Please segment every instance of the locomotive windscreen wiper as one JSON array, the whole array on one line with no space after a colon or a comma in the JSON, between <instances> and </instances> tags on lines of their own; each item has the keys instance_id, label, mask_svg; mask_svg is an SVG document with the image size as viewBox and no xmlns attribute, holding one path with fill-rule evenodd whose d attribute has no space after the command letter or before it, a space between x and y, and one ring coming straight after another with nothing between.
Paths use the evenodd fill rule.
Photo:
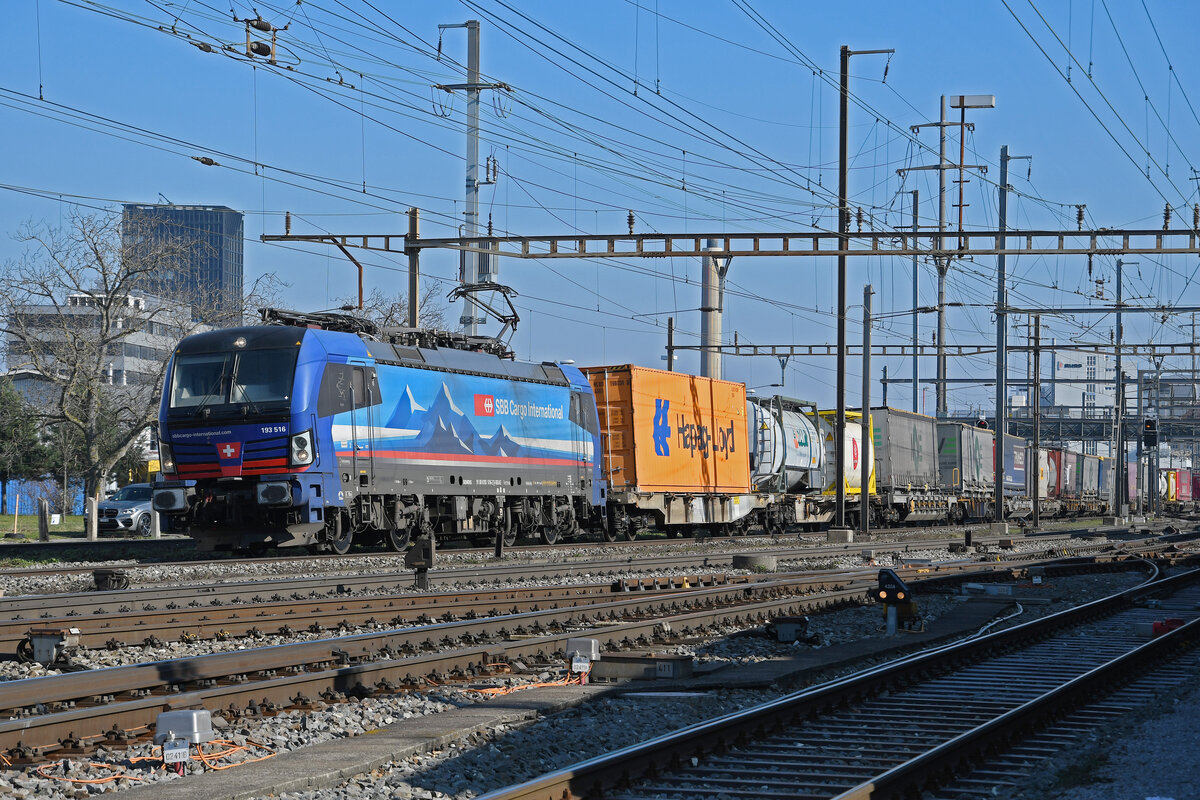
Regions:
<instances>
[{"instance_id":1,"label":"locomotive windscreen wiper","mask_svg":"<svg viewBox=\"0 0 1200 800\"><path fill-rule=\"evenodd\" d=\"M227 377L226 370L229 365L229 357L227 354L223 359L221 367L213 382L206 390L202 402L198 404L192 415L193 418L200 415L208 406L212 398L217 396L215 393L220 387L222 383Z\"/></svg>"},{"instance_id":2,"label":"locomotive windscreen wiper","mask_svg":"<svg viewBox=\"0 0 1200 800\"><path fill-rule=\"evenodd\" d=\"M250 397L246 390L245 385L238 382L234 383L238 392L254 414L258 416L261 412L257 405ZM231 395L230 402L237 402Z\"/></svg>"}]
</instances>

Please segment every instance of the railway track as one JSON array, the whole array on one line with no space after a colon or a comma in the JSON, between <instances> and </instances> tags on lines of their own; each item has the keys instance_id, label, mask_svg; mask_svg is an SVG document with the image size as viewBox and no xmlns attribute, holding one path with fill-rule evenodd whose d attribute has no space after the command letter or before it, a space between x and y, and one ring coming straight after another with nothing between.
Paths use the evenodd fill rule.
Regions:
<instances>
[{"instance_id":1,"label":"railway track","mask_svg":"<svg viewBox=\"0 0 1200 800\"><path fill-rule=\"evenodd\" d=\"M871 540L847 545L826 545L822 535L806 534L791 537L797 544L778 546L782 538L761 536L714 539L710 537L642 539L615 543L580 541L547 545L510 546L504 550L514 561L524 559L543 559L562 563L558 555L571 556L600 551L600 561L610 561L603 554L616 546L648 551L681 548L703 543L727 549L745 546L756 547L769 542L764 551L784 557L799 551L812 558L833 557L866 547L915 547L942 549L963 542L962 532L952 529L905 528L876 531ZM402 562L402 555L385 550L373 551L356 551L346 555L289 553L255 557L245 556L163 561L120 558L116 568L131 570L155 564L169 566L173 572L233 563L246 565L249 569L274 566L294 562L332 573L360 571L359 561ZM995 546L1003 539L1019 544L1064 542L1095 534L1128 535L1130 528L1089 526L1075 529L1044 531L1028 534L1019 531L1005 537L971 530L972 542L984 546ZM34 566L0 568L0 578L40 577L49 574L64 576L91 576L96 566L74 566L56 567ZM37 543L0 546L0 556L25 559L35 551L53 550L53 546ZM456 560L491 557L495 551L490 547L457 547L441 548ZM1173 521L1162 521L1144 529L1155 532ZM904 538L906 534L926 534L937 533L929 538ZM627 561L643 563L646 556L629 556ZM106 543L95 543L87 549L101 550Z\"/></svg>"},{"instance_id":2,"label":"railway track","mask_svg":"<svg viewBox=\"0 0 1200 800\"><path fill-rule=\"evenodd\" d=\"M17 765L49 756L81 752L101 744L116 746L145 737L159 711L181 708L207 708L235 718L244 714L273 714L284 708L306 709L343 701L350 695L364 697L423 687L428 680L443 684L507 671L509 663L518 659L537 665L561 665L569 638L582 635L599 640L608 651L661 645L713 632L721 626L751 627L781 616L802 614L860 600L875 580L875 569L853 576L761 576L737 584L668 590L642 588L605 597L600 593L571 600L569 605L476 618L464 613L463 618L282 645L0 683L0 752ZM934 581L981 578L980 565L964 565L938 576L911 574ZM1011 568L987 567L992 575L1012 575ZM1081 568L1076 558L1062 568L1069 571Z\"/></svg>"},{"instance_id":3,"label":"railway track","mask_svg":"<svg viewBox=\"0 0 1200 800\"><path fill-rule=\"evenodd\" d=\"M132 645L160 646L165 642L190 642L273 635L288 637L302 631L317 635L344 633L361 627L385 628L533 610L576 606L602 600L621 592L668 593L692 588L786 580L802 582L806 593L837 590L849 581L870 580L877 570L865 567L855 570L832 570L743 575L712 572L654 578L618 578L608 582L537 587L466 590L434 593L412 593L410 574L358 576L333 583L320 579L189 587L161 587L120 591L12 598L0 613L0 656L7 653L31 661L32 649L28 641L31 629L75 630L79 648L113 650ZM967 560L899 568L907 578L935 572L942 576L983 569L979 561ZM1062 553L1057 550L1008 555L1003 561L988 562L986 569L996 575L1034 560L1052 558L1063 564ZM1097 559L1115 561L1125 556L1108 544L1090 544L1072 548L1083 565ZM1171 547L1161 542L1138 541L1140 552L1151 554ZM665 556L656 564L643 560L646 566L679 566ZM594 575L616 567L597 568L593 561L586 571ZM468 583L461 574L450 586ZM483 582L476 570L464 570ZM500 574L488 568L493 580Z\"/></svg>"},{"instance_id":4,"label":"railway track","mask_svg":"<svg viewBox=\"0 0 1200 800\"><path fill-rule=\"evenodd\" d=\"M1027 624L899 660L747 710L715 719L558 771L529 782L483 795L479 800L565 800L603 796L607 800L722 797L858 800L909 797L947 785L946 797L980 796L981 784L1008 786L1012 775L979 766L972 779L967 774L991 752L1046 757L1047 747L1067 740L1053 735L1054 727L1102 724L1123 707L1120 700L1100 702L1090 711L1078 711L1132 678L1140 677L1184 653L1193 653L1200 638L1200 571L1192 570ZM1140 638L1138 627L1165 617L1181 621L1175 629L1151 639ZM1000 763L1016 765L1016 756Z\"/></svg>"}]
</instances>

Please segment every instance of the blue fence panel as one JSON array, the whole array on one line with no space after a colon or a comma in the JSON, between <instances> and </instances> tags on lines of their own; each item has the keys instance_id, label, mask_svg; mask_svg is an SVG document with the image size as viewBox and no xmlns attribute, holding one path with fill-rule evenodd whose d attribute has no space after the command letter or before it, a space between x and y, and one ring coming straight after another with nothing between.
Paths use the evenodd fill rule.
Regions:
<instances>
[{"instance_id":1,"label":"blue fence panel","mask_svg":"<svg viewBox=\"0 0 1200 800\"><path fill-rule=\"evenodd\" d=\"M38 500L44 498L49 501L51 513L59 513L59 502L62 492L61 481L53 479L23 480L10 480L6 487L4 507L1 513L8 514L17 513L19 499L19 514L37 514ZM67 514L82 515L84 507L84 486L82 481L71 481Z\"/></svg>"}]
</instances>

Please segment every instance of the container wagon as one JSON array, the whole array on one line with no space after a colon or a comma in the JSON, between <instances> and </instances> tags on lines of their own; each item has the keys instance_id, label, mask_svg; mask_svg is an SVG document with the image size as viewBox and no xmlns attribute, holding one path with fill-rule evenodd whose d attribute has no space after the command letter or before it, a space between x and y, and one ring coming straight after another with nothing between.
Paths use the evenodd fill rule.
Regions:
<instances>
[{"instance_id":1,"label":"container wagon","mask_svg":"<svg viewBox=\"0 0 1200 800\"><path fill-rule=\"evenodd\" d=\"M1118 462L1111 458L1100 458L1098 475L1099 497L1101 508L1101 513L1110 513L1116 510L1119 501L1115 496L1115 473Z\"/></svg>"},{"instance_id":2,"label":"container wagon","mask_svg":"<svg viewBox=\"0 0 1200 800\"><path fill-rule=\"evenodd\" d=\"M1028 471L1029 483L1028 491L1031 501L1036 489L1039 500L1039 516L1044 517L1052 517L1057 515L1061 507L1058 466L1061 459L1060 451L1043 448L1034 448L1030 447L1028 457L1033 458L1035 449L1039 467L1036 472ZM1037 481L1036 487L1033 480Z\"/></svg>"},{"instance_id":3,"label":"container wagon","mask_svg":"<svg viewBox=\"0 0 1200 800\"><path fill-rule=\"evenodd\" d=\"M596 399L600 436L601 473L608 483L608 528L614 536L631 538L642 528L657 527L674 537L694 526L704 526L716 532L730 532L751 522L753 513L766 508L751 491L746 394L744 384L628 365L583 368Z\"/></svg>"},{"instance_id":4,"label":"container wagon","mask_svg":"<svg viewBox=\"0 0 1200 800\"><path fill-rule=\"evenodd\" d=\"M1101 458L1097 455L1080 454L1077 461L1078 473L1076 482L1079 488L1079 506L1078 513L1098 514L1107 510L1107 505L1101 505L1099 474Z\"/></svg>"},{"instance_id":5,"label":"container wagon","mask_svg":"<svg viewBox=\"0 0 1200 800\"><path fill-rule=\"evenodd\" d=\"M754 493L772 495L757 502L766 509L758 512L759 522L772 532L787 524L798 524L809 531L830 522L834 515L833 504L826 499L823 489L834 484L826 476L832 473L835 458L831 448L827 451L819 429L823 423L814 403L780 396L764 398L748 398L747 411L751 488ZM858 422L850 422L848 471L858 465L853 456L859 446Z\"/></svg>"},{"instance_id":6,"label":"container wagon","mask_svg":"<svg viewBox=\"0 0 1200 800\"><path fill-rule=\"evenodd\" d=\"M959 524L968 519L994 519L994 457L995 437L991 431L962 423L950 422L938 422L938 464L941 485L956 497L949 510L948 521Z\"/></svg>"},{"instance_id":7,"label":"container wagon","mask_svg":"<svg viewBox=\"0 0 1200 800\"><path fill-rule=\"evenodd\" d=\"M1028 481L1028 472L1026 465L1029 459L1029 449L1022 438L1006 433L1003 443L1003 491L1006 506L1005 511L1007 519L1021 520L1032 515L1032 503Z\"/></svg>"},{"instance_id":8,"label":"container wagon","mask_svg":"<svg viewBox=\"0 0 1200 800\"><path fill-rule=\"evenodd\" d=\"M880 521L886 524L946 521L957 497L941 484L938 465L937 442L937 423L935 418L911 412L885 407L872 409L871 423L874 445L874 457L877 493L876 505Z\"/></svg>"},{"instance_id":9,"label":"container wagon","mask_svg":"<svg viewBox=\"0 0 1200 800\"><path fill-rule=\"evenodd\" d=\"M875 443L864 437L861 410L848 410L845 414L844 457L844 473L841 478L845 492L847 524L856 528L861 508L861 471L863 455L871 465L867 490L873 523L878 526L884 522L877 514L878 508L871 503L877 490L877 464L875 459L878 449ZM823 481L822 502L831 517L838 479L836 475L835 430L836 410L819 411L820 434L824 444L826 468Z\"/></svg>"},{"instance_id":10,"label":"container wagon","mask_svg":"<svg viewBox=\"0 0 1200 800\"><path fill-rule=\"evenodd\" d=\"M1194 477L1192 470L1177 469L1176 488L1177 507L1175 510L1181 513L1187 513L1195 510Z\"/></svg>"}]
</instances>

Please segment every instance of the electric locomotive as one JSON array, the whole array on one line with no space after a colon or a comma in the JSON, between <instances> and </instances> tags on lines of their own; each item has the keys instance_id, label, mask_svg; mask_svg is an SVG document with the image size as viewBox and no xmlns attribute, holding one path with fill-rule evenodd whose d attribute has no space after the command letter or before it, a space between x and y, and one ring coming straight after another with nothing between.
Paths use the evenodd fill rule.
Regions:
<instances>
[{"instance_id":1,"label":"electric locomotive","mask_svg":"<svg viewBox=\"0 0 1200 800\"><path fill-rule=\"evenodd\" d=\"M160 455L165 481L155 485L154 507L188 530L201 550L264 550L270 547L314 546L345 554L354 542L384 542L400 552L414 535L457 536L489 541L499 532L510 545L520 534L552 543L598 521L605 494L600 476L597 410L589 381L570 364L516 362L491 339L464 337L446 332L377 329L361 320L334 314L305 314L266 309L263 320L275 324L224 329L189 336L178 345L167 370L160 412Z\"/></svg>"}]
</instances>

